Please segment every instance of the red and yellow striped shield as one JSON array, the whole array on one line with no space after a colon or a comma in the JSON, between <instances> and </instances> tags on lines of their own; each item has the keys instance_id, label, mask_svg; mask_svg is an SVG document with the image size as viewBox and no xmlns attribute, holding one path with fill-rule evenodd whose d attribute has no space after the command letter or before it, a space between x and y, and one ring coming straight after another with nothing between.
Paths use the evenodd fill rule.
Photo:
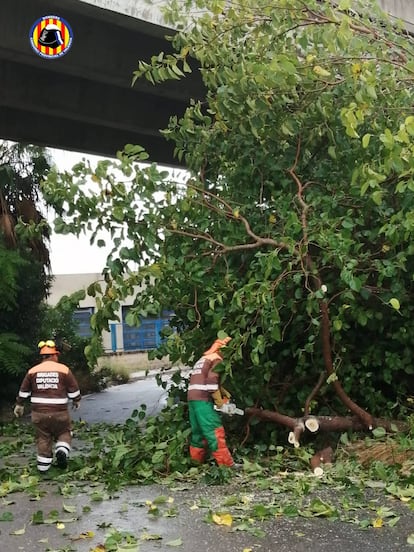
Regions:
<instances>
[{"instance_id":1,"label":"red and yellow striped shield","mask_svg":"<svg viewBox=\"0 0 414 552\"><path fill-rule=\"evenodd\" d=\"M31 27L29 38L31 46L35 53L42 57L51 59L60 57L66 54L72 45L73 35L70 25L61 17L54 15L49 15L38 19Z\"/></svg>"}]
</instances>

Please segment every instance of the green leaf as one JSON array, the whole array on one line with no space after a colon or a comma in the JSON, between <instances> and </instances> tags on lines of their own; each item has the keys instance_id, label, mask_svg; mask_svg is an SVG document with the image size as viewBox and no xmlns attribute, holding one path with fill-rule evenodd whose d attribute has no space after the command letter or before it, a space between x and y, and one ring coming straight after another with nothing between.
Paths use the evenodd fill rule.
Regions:
<instances>
[{"instance_id":1,"label":"green leaf","mask_svg":"<svg viewBox=\"0 0 414 552\"><path fill-rule=\"evenodd\" d=\"M115 206L112 212L112 214L115 220L121 222L124 220L125 214L124 208L119 206Z\"/></svg>"},{"instance_id":2,"label":"green leaf","mask_svg":"<svg viewBox=\"0 0 414 552\"><path fill-rule=\"evenodd\" d=\"M162 536L157 534L154 534L144 533L140 536L140 540L147 541L151 541L156 540L154 541L161 540L162 540Z\"/></svg>"},{"instance_id":3,"label":"green leaf","mask_svg":"<svg viewBox=\"0 0 414 552\"><path fill-rule=\"evenodd\" d=\"M386 434L386 430L382 427L378 427L372 430L372 434L377 438L381 438L385 436Z\"/></svg>"},{"instance_id":4,"label":"green leaf","mask_svg":"<svg viewBox=\"0 0 414 552\"><path fill-rule=\"evenodd\" d=\"M125 317L125 321L127 325L131 326L135 326L138 325L139 321L139 317L138 316L135 312L131 311L129 311Z\"/></svg>"},{"instance_id":5,"label":"green leaf","mask_svg":"<svg viewBox=\"0 0 414 552\"><path fill-rule=\"evenodd\" d=\"M18 530L17 530L10 532L10 536L11 535L19 536L25 534L26 525L24 527Z\"/></svg>"},{"instance_id":6,"label":"green leaf","mask_svg":"<svg viewBox=\"0 0 414 552\"><path fill-rule=\"evenodd\" d=\"M352 290L355 291L359 292L361 288L362 283L360 279L356 277L351 277L349 280L349 285Z\"/></svg>"},{"instance_id":7,"label":"green leaf","mask_svg":"<svg viewBox=\"0 0 414 552\"><path fill-rule=\"evenodd\" d=\"M400 309L400 304L399 300L395 298L391 298L389 301L389 303L395 310L399 311Z\"/></svg>"},{"instance_id":8,"label":"green leaf","mask_svg":"<svg viewBox=\"0 0 414 552\"><path fill-rule=\"evenodd\" d=\"M365 150L369 145L371 136L373 136L370 134L365 134L362 139L362 145Z\"/></svg>"},{"instance_id":9,"label":"green leaf","mask_svg":"<svg viewBox=\"0 0 414 552\"><path fill-rule=\"evenodd\" d=\"M374 192L371 197L376 205L380 205L382 202L383 196L383 192L382 190L378 190Z\"/></svg>"},{"instance_id":10,"label":"green leaf","mask_svg":"<svg viewBox=\"0 0 414 552\"><path fill-rule=\"evenodd\" d=\"M347 445L349 442L349 438L347 433L342 433L340 437L340 441L343 445Z\"/></svg>"},{"instance_id":11,"label":"green leaf","mask_svg":"<svg viewBox=\"0 0 414 552\"><path fill-rule=\"evenodd\" d=\"M153 505L154 504L166 504L168 501L168 497L164 495L160 495L156 497L152 500Z\"/></svg>"},{"instance_id":12,"label":"green leaf","mask_svg":"<svg viewBox=\"0 0 414 552\"><path fill-rule=\"evenodd\" d=\"M414 116L409 116L405 119L404 124L408 133L412 136L414 136Z\"/></svg>"},{"instance_id":13,"label":"green leaf","mask_svg":"<svg viewBox=\"0 0 414 552\"><path fill-rule=\"evenodd\" d=\"M319 76L324 77L328 77L332 74L331 73L322 67L318 65L314 66L313 71Z\"/></svg>"},{"instance_id":14,"label":"green leaf","mask_svg":"<svg viewBox=\"0 0 414 552\"><path fill-rule=\"evenodd\" d=\"M43 511L39 510L35 512L34 512L31 518L31 523L35 525L44 523L44 516Z\"/></svg>"},{"instance_id":15,"label":"green leaf","mask_svg":"<svg viewBox=\"0 0 414 552\"><path fill-rule=\"evenodd\" d=\"M336 518L338 517L338 513L335 507L327 502L319 498L314 498L311 502L308 508L301 513L306 517L319 517Z\"/></svg>"},{"instance_id":16,"label":"green leaf","mask_svg":"<svg viewBox=\"0 0 414 552\"><path fill-rule=\"evenodd\" d=\"M388 149L392 149L394 146L394 139L393 135L389 129L387 129L389 128L385 129L384 133L380 134L380 140Z\"/></svg>"},{"instance_id":17,"label":"green leaf","mask_svg":"<svg viewBox=\"0 0 414 552\"><path fill-rule=\"evenodd\" d=\"M328 153L332 159L337 159L336 150L335 146L329 146L328 149Z\"/></svg>"}]
</instances>

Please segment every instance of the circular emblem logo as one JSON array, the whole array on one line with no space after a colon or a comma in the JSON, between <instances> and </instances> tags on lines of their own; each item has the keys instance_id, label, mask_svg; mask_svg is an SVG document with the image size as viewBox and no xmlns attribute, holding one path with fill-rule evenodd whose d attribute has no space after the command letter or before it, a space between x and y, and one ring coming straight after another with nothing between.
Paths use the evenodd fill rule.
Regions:
<instances>
[{"instance_id":1,"label":"circular emblem logo","mask_svg":"<svg viewBox=\"0 0 414 552\"><path fill-rule=\"evenodd\" d=\"M49 15L38 19L31 27L29 38L31 46L35 53L44 58L51 59L58 58L66 54L72 45L73 35L70 25L61 17L54 15Z\"/></svg>"}]
</instances>

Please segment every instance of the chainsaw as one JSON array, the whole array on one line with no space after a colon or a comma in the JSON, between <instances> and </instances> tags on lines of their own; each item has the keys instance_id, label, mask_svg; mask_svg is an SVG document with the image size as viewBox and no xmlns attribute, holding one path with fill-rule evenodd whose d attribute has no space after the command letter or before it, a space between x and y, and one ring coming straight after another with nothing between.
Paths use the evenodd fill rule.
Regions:
<instances>
[{"instance_id":1,"label":"chainsaw","mask_svg":"<svg viewBox=\"0 0 414 552\"><path fill-rule=\"evenodd\" d=\"M238 415L244 415L244 411L241 409L237 408L235 404L230 402L226 402L228 403L224 403L221 407L217 407L215 404L214 408L215 410L220 412L231 416L235 414Z\"/></svg>"}]
</instances>

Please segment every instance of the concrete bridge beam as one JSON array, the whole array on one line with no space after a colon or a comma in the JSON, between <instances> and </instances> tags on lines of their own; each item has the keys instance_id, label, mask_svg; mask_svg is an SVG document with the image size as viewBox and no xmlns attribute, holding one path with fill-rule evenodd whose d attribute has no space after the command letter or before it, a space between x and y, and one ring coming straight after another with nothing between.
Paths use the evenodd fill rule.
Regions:
<instances>
[{"instance_id":1,"label":"concrete bridge beam","mask_svg":"<svg viewBox=\"0 0 414 552\"><path fill-rule=\"evenodd\" d=\"M199 78L176 81L155 87L142 78L132 88L131 81L139 59L149 59L151 55L161 50L168 51L171 46L164 36L171 31L152 23L96 7L78 0L0 0L0 137L20 141L32 141L38 144L110 156L129 142L140 144L148 150L152 159L168 164L173 163L173 145L164 140L158 131L166 127L170 116L182 114L190 98L203 97L205 91ZM66 55L56 59L43 59L32 51L29 41L29 29L38 18L50 14L56 14L68 21L72 28L74 36L72 47Z\"/></svg>"}]
</instances>

